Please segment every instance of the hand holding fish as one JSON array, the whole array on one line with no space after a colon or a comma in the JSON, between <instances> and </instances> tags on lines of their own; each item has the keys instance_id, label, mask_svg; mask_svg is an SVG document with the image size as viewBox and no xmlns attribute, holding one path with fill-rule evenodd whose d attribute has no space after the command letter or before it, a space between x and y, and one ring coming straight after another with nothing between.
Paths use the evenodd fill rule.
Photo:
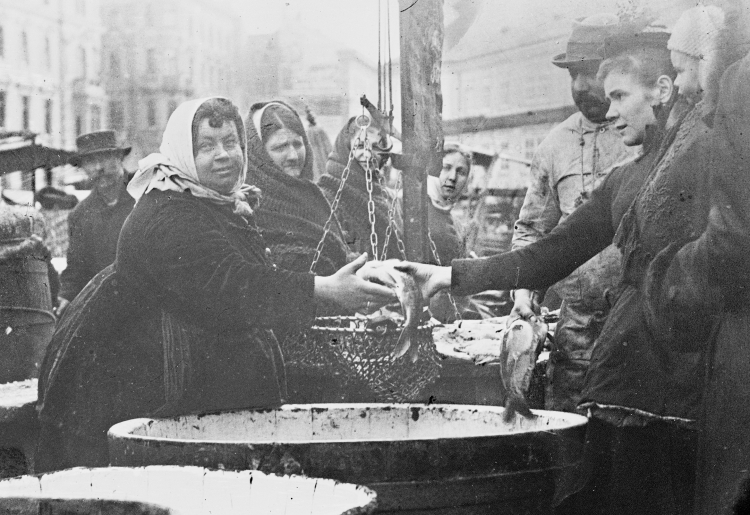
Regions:
<instances>
[{"instance_id":1,"label":"hand holding fish","mask_svg":"<svg viewBox=\"0 0 750 515\"><path fill-rule=\"evenodd\" d=\"M356 273L367 263L367 254L362 254L359 258L344 266L331 276L322 277L316 275L314 290L315 299L335 303L348 309L360 310L368 306L380 306L396 301L396 295L392 288L367 280Z\"/></svg>"},{"instance_id":2,"label":"hand holding fish","mask_svg":"<svg viewBox=\"0 0 750 515\"><path fill-rule=\"evenodd\" d=\"M430 298L438 292L450 288L452 276L452 269L448 266L439 266L413 262L404 261L394 265L395 269L407 273L413 277L420 289L422 295L425 299Z\"/></svg>"},{"instance_id":3,"label":"hand holding fish","mask_svg":"<svg viewBox=\"0 0 750 515\"><path fill-rule=\"evenodd\" d=\"M404 317L402 330L396 345L392 352L392 358L399 358L407 353L411 362L416 362L418 358L419 344L417 338L417 332L421 317L423 306L423 298L420 290L415 280L409 273L398 268L403 263L397 260L388 260L380 262L374 261L359 270L358 275L364 279L386 285L392 289L401 305L401 311Z\"/></svg>"}]
</instances>

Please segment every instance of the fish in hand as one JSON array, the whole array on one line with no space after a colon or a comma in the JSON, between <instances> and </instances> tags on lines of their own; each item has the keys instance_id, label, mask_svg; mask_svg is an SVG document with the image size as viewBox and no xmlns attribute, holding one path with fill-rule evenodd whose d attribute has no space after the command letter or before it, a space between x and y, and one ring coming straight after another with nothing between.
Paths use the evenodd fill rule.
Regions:
<instances>
[{"instance_id":1,"label":"fish in hand","mask_svg":"<svg viewBox=\"0 0 750 515\"><path fill-rule=\"evenodd\" d=\"M516 413L528 418L533 418L534 416L529 408L525 395L529 388L533 370L535 366L539 350L546 337L547 331L546 324L538 322L531 322L521 319L512 322L503 335L500 359L502 382L506 392L505 412L504 416L505 422L510 422L514 417Z\"/></svg>"},{"instance_id":2,"label":"fish in hand","mask_svg":"<svg viewBox=\"0 0 750 515\"><path fill-rule=\"evenodd\" d=\"M400 303L404 317L403 328L396 345L391 354L393 358L398 358L408 353L408 357L412 363L416 362L418 357L419 345L417 334L423 308L423 298L420 290L415 280L410 274L395 269L388 271L395 283L394 290Z\"/></svg>"}]
</instances>

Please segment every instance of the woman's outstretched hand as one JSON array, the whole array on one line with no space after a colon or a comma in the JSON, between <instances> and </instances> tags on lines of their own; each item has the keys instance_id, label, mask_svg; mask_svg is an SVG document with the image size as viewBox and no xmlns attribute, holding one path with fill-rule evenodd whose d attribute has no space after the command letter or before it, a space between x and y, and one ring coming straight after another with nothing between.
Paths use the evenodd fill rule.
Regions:
<instances>
[{"instance_id":1,"label":"woman's outstretched hand","mask_svg":"<svg viewBox=\"0 0 750 515\"><path fill-rule=\"evenodd\" d=\"M369 308L377 307L397 301L394 290L388 286L370 281L378 275L367 269L377 270L377 265L367 264L367 254L363 254L355 260L339 269L335 274L325 277L315 277L315 284L314 295L316 300L336 303L340 306L350 310L359 311ZM380 281L386 284L391 284L386 281ZM358 274L359 269L364 270Z\"/></svg>"},{"instance_id":2,"label":"woman's outstretched hand","mask_svg":"<svg viewBox=\"0 0 750 515\"><path fill-rule=\"evenodd\" d=\"M451 267L447 267L405 261L395 265L395 269L411 274L421 289L422 296L426 299L431 297L441 290L449 289L451 285L452 273Z\"/></svg>"}]
</instances>

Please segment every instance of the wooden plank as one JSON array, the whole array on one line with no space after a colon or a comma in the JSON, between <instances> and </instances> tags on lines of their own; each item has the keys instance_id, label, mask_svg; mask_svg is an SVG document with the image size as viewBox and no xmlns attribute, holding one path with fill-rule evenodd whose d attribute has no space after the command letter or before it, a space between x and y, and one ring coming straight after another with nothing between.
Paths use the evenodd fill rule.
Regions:
<instances>
[{"instance_id":1,"label":"wooden plank","mask_svg":"<svg viewBox=\"0 0 750 515\"><path fill-rule=\"evenodd\" d=\"M404 239L408 260L424 262L431 255L427 235L427 207L426 180L430 172L439 174L442 164L441 152L443 145L441 75L443 34L443 0L400 0L400 44L403 153L406 158L403 163L404 227Z\"/></svg>"}]
</instances>

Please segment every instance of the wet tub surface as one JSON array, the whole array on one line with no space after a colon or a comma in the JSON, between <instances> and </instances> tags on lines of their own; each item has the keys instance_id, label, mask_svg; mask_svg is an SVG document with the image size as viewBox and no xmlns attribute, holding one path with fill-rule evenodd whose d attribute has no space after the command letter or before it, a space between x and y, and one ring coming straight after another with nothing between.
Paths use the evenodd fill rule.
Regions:
<instances>
[{"instance_id":1,"label":"wet tub surface","mask_svg":"<svg viewBox=\"0 0 750 515\"><path fill-rule=\"evenodd\" d=\"M573 414L537 410L534 420L516 416L509 424L503 420L504 408L488 406L445 405L330 404L326 405L286 405L276 410L260 411L242 411L154 420L139 419L118 424L110 430L110 434L125 438L132 436L141 439L163 439L174 441L280 443L342 442L347 440L360 442L461 439L561 430L585 425L586 417Z\"/></svg>"}]
</instances>

